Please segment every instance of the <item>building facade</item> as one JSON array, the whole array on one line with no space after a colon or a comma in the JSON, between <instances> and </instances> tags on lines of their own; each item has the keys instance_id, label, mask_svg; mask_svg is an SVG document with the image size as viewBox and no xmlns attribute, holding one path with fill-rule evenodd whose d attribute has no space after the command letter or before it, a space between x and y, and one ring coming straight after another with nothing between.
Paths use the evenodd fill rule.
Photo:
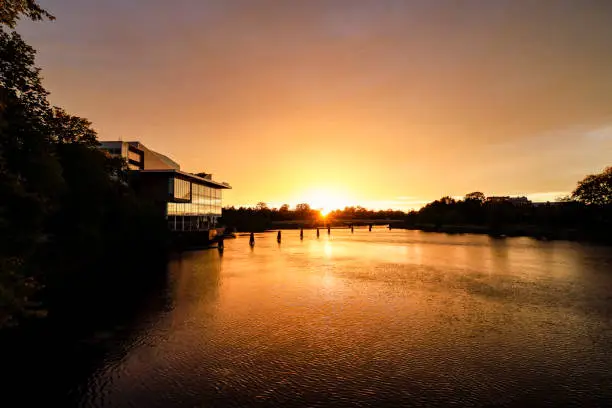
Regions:
<instances>
[{"instance_id":1,"label":"building facade","mask_svg":"<svg viewBox=\"0 0 612 408\"><path fill-rule=\"evenodd\" d=\"M171 169L180 170L180 165L168 157L159 153L149 149L139 142L108 141L101 142L101 149L106 151L112 155L124 158L127 162L130 170L165 169Z\"/></svg>"},{"instance_id":2,"label":"building facade","mask_svg":"<svg viewBox=\"0 0 612 408\"><path fill-rule=\"evenodd\" d=\"M515 206L528 206L532 204L528 198L523 196L519 197L501 196L491 196L487 197L486 201L490 203L507 203L511 204Z\"/></svg>"},{"instance_id":3,"label":"building facade","mask_svg":"<svg viewBox=\"0 0 612 408\"><path fill-rule=\"evenodd\" d=\"M222 190L231 188L228 184L214 181L212 175L204 173L193 174L180 170L180 165L166 156L151 150L138 142L111 141L113 142L102 142L101 148L112 155L119 156L126 160L131 171L130 182L141 196L147 197L156 206L166 219L170 230L178 232L189 231L214 231L222 211Z\"/></svg>"}]
</instances>

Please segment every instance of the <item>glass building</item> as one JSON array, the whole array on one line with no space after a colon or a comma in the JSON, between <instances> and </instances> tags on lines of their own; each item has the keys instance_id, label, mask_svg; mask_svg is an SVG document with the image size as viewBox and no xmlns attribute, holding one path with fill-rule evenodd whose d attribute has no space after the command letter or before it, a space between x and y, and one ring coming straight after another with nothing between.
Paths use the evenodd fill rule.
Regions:
<instances>
[{"instance_id":1,"label":"glass building","mask_svg":"<svg viewBox=\"0 0 612 408\"><path fill-rule=\"evenodd\" d=\"M166 219L170 230L175 231L201 231L212 230L217 227L217 221L222 212L222 190L231 188L228 184L215 181L208 175L198 175L172 169L164 169L160 170L140 170L133 176L134 184L141 195L145 195L158 204Z\"/></svg>"},{"instance_id":2,"label":"glass building","mask_svg":"<svg viewBox=\"0 0 612 408\"><path fill-rule=\"evenodd\" d=\"M172 195L172 199L167 202L166 211L169 228L176 231L192 231L212 229L216 227L217 218L221 216L222 208L222 190L230 187L198 176L188 175L188 177L181 173L180 177L172 177L168 178L168 192Z\"/></svg>"},{"instance_id":3,"label":"glass building","mask_svg":"<svg viewBox=\"0 0 612 408\"><path fill-rule=\"evenodd\" d=\"M167 220L169 229L173 231L213 231L217 226L217 219L221 216L222 208L222 190L232 188L226 183L222 183L212 180L212 175L204 173L193 174L180 170L180 165L166 156L151 150L138 142L109 141L101 143L101 148L111 155L124 157L131 172L131 184L139 193L152 201Z\"/></svg>"}]
</instances>

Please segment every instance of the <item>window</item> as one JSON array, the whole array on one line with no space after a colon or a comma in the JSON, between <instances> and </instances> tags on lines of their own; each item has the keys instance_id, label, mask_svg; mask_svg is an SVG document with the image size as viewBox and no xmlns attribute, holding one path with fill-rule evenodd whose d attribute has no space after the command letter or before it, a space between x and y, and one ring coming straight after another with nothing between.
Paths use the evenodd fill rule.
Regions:
<instances>
[{"instance_id":1,"label":"window","mask_svg":"<svg viewBox=\"0 0 612 408\"><path fill-rule=\"evenodd\" d=\"M141 161L141 155L138 153L131 150L128 150L128 159L138 163L142 162Z\"/></svg>"},{"instance_id":2,"label":"window","mask_svg":"<svg viewBox=\"0 0 612 408\"><path fill-rule=\"evenodd\" d=\"M217 216L221 215L221 190L202 185L191 183L178 179L171 180L169 187L173 193L175 198L191 199L189 203L168 203L167 210L167 215L194 216Z\"/></svg>"},{"instance_id":3,"label":"window","mask_svg":"<svg viewBox=\"0 0 612 408\"><path fill-rule=\"evenodd\" d=\"M174 199L189 200L191 199L191 183L187 181L180 179L174 178Z\"/></svg>"}]
</instances>

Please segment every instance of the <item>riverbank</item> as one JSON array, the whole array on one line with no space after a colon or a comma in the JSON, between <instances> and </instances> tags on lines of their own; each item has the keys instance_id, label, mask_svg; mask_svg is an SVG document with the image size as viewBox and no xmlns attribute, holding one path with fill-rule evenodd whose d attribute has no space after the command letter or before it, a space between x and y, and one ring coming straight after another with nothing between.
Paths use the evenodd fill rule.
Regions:
<instances>
[{"instance_id":1,"label":"riverbank","mask_svg":"<svg viewBox=\"0 0 612 408\"><path fill-rule=\"evenodd\" d=\"M484 225L445 225L423 224L395 224L390 227L397 229L418 230L426 232L435 232L453 234L484 234L496 237L529 237L544 240L554 240L585 241L603 243L612 243L611 237L602 231L585 231L574 228L553 228L534 225L510 225L499 227L492 227Z\"/></svg>"}]
</instances>

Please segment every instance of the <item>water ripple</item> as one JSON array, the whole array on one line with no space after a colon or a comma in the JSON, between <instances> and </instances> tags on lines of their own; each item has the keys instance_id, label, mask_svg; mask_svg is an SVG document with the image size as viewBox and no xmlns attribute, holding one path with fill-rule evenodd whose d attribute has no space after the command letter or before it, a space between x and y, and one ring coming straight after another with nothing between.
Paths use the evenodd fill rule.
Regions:
<instances>
[{"instance_id":1,"label":"water ripple","mask_svg":"<svg viewBox=\"0 0 612 408\"><path fill-rule=\"evenodd\" d=\"M215 250L190 253L169 265L169 284L167 288L168 307L150 311L123 332L114 334L100 366L75 393L80 394L81 406L211 407L446 406L600 406L612 404L611 374L612 358L612 275L609 270L611 257L605 249L569 243L549 243L525 239L491 240L484 236L428 234L411 231L334 231L331 237L297 239L287 230L279 247L272 235L258 235L256 247L250 250L244 236L227 243L222 258Z\"/></svg>"}]
</instances>

